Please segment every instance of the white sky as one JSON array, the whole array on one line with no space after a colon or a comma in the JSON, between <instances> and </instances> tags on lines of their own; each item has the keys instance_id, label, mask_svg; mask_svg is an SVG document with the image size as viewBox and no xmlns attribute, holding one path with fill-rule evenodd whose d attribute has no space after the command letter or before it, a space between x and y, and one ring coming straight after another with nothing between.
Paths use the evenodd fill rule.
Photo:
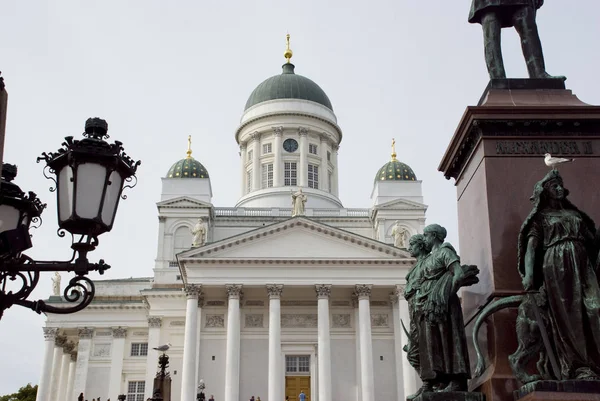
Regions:
<instances>
[{"instance_id":1,"label":"white sky","mask_svg":"<svg viewBox=\"0 0 600 401\"><path fill-rule=\"evenodd\" d=\"M369 207L373 180L378 168L389 160L391 137L397 138L398 158L412 167L423 184L428 223L437 222L448 228L450 242L457 243L456 199L454 185L436 169L466 106L476 104L488 82L480 26L466 23L471 0L315 1L274 2L261 0L247 1L30 1L4 0L0 12L0 67L10 96L4 161L19 165L18 183L24 191L33 190L48 204L41 229L34 231L34 248L28 253L35 258L49 260L69 259L69 240L56 237L56 200L35 159L42 151L57 151L65 135L81 136L86 118L96 116L107 119L111 138L123 141L127 153L144 161L138 172L139 184L121 204L113 231L100 237L100 246L91 256L92 262L102 258L112 265L105 278L151 276L156 250L158 221L155 203L160 197L160 180L173 162L185 156L187 134L192 134L194 155L210 172L215 206L233 206L239 197L240 175L238 152L234 134L249 93L263 80L281 72L286 32L290 32L296 72L317 82L328 93L344 135L339 154L340 197L345 207ZM548 1L537 15L549 73L568 76L567 85L586 103L600 104L600 58L598 51L600 5L597 0ZM0 324L3 363L0 372L0 394L12 392L28 382L37 383L42 360L44 318L17 306L7 310ZM504 30L505 66L510 77L526 77L526 70L515 31ZM32 299L47 297L51 292L50 274L45 275ZM63 285L71 277L63 274Z\"/></svg>"}]
</instances>

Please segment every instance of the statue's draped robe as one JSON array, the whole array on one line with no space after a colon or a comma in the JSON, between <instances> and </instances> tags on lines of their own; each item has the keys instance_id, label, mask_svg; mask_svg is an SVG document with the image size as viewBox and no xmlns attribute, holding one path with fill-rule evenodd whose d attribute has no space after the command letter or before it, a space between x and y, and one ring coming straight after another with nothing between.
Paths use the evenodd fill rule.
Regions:
<instances>
[{"instance_id":1,"label":"statue's draped robe","mask_svg":"<svg viewBox=\"0 0 600 401\"><path fill-rule=\"evenodd\" d=\"M461 306L458 296L451 293L453 274L449 269L452 264L460 261L458 256L450 244L444 243L438 249L434 250L424 262L423 267L424 280L416 295L415 304L418 316L420 376L422 380L445 379L450 380L460 378L465 379L470 378L470 368ZM435 314L437 318L432 317L432 305L435 305Z\"/></svg>"},{"instance_id":2,"label":"statue's draped robe","mask_svg":"<svg viewBox=\"0 0 600 401\"><path fill-rule=\"evenodd\" d=\"M406 350L409 363L418 371L420 364L419 360L418 315L415 306L415 296L421 285L424 274L424 262L428 259L429 255L427 255L417 260L417 262L414 267L410 270L406 277L407 282L404 293L404 296L408 303L410 320L409 331L409 342Z\"/></svg>"},{"instance_id":3,"label":"statue's draped robe","mask_svg":"<svg viewBox=\"0 0 600 401\"><path fill-rule=\"evenodd\" d=\"M481 20L484 14L491 11L498 13L503 27L513 27L512 18L513 13L519 8L525 6L534 6L533 0L473 0L472 3L468 21L471 23L481 23Z\"/></svg>"},{"instance_id":4,"label":"statue's draped robe","mask_svg":"<svg viewBox=\"0 0 600 401\"><path fill-rule=\"evenodd\" d=\"M536 281L542 280L548 297L549 332L559 361L563 379L572 379L589 369L594 370L599 374L600 362L600 290L597 276L593 265L595 261L588 259L589 251L585 246L592 236L579 212L575 210L543 210L535 216L526 237L538 237L539 249L534 274Z\"/></svg>"}]
</instances>

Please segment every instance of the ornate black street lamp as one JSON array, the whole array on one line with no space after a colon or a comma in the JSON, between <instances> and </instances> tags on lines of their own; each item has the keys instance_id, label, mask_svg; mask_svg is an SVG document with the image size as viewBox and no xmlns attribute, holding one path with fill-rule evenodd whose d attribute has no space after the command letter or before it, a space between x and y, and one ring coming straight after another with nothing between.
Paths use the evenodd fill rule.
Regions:
<instances>
[{"instance_id":1,"label":"ornate black street lamp","mask_svg":"<svg viewBox=\"0 0 600 401\"><path fill-rule=\"evenodd\" d=\"M5 309L15 305L21 305L39 313L43 312L63 314L76 312L86 307L93 299L95 292L94 284L86 275L91 271L97 271L101 274L110 267L101 260L97 263L90 263L86 255L98 246L98 236L112 229L120 197L126 199L122 193L124 188L134 188L136 179L135 174L140 162L135 162L123 152L122 142L106 143L108 125L103 119L91 118L86 121L84 139L76 140L69 136L58 151L44 154L37 161L45 160L44 175L56 183L49 191L57 192L59 236L64 237L68 231L72 236L72 258L67 261L36 261L21 252L32 247L29 232L31 223L41 225L40 215L45 207L33 192L25 195L17 185L11 182L17 175L16 166L3 164L0 194L0 319ZM75 273L63 293L65 300L75 304L69 307L57 307L48 305L42 300L32 301L27 299L39 281L40 273L49 271L71 271ZM21 288L15 292L6 290L9 282L18 280Z\"/></svg>"}]
</instances>

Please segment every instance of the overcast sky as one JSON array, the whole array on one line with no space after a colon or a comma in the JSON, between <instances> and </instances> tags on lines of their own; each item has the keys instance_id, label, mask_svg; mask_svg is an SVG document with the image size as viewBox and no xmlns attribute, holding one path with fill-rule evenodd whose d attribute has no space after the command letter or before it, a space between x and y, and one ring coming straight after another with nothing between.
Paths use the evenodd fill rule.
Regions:
<instances>
[{"instance_id":1,"label":"overcast sky","mask_svg":"<svg viewBox=\"0 0 600 401\"><path fill-rule=\"evenodd\" d=\"M193 154L210 172L215 206L234 206L241 193L238 150L234 135L249 93L263 80L281 72L286 32L290 32L296 72L317 82L330 97L344 135L339 152L340 197L345 207L369 207L373 180L378 169L389 160L391 138L396 137L398 158L411 166L423 184L428 223L437 222L448 228L450 242L457 243L456 195L453 181L447 181L436 169L466 106L476 104L488 81L483 55L481 26L466 23L471 0L316 1L115 1L3 1L0 10L0 68L10 95L4 160L20 167L16 182L24 190L34 190L48 205L42 227L33 234L34 247L28 254L38 259L57 260L70 258L68 238L58 239L55 194L48 192L51 182L43 179L42 166L34 161L43 151L57 151L65 135L80 137L86 118L96 116L108 120L110 138L122 141L128 154L144 162L138 171L139 184L120 205L114 229L100 238L100 246L91 256L92 262L103 257L112 267L104 277L151 276L156 251L158 222L156 205L160 195L160 181L172 163L185 156L187 135L193 135ZM600 3L596 0L549 1L537 14L549 74L568 76L567 86L584 102L600 105L600 57L598 51ZM7 310L0 324L3 363L0 373L0 394L11 392L28 382L38 383L42 359L44 318L17 306ZM507 73L514 77L526 77L526 70L515 31L505 29L503 46ZM46 298L51 292L50 273L41 282L33 298Z\"/></svg>"}]
</instances>

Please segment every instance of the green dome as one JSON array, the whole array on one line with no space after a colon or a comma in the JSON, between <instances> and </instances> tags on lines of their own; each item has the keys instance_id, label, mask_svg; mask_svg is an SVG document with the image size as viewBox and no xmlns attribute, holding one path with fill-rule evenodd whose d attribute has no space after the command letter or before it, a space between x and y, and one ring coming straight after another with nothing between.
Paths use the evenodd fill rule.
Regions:
<instances>
[{"instance_id":1,"label":"green dome","mask_svg":"<svg viewBox=\"0 0 600 401\"><path fill-rule=\"evenodd\" d=\"M172 165L167 174L166 178L209 178L209 174L203 165L198 161L191 157L187 157L178 161Z\"/></svg>"},{"instance_id":2,"label":"green dome","mask_svg":"<svg viewBox=\"0 0 600 401\"><path fill-rule=\"evenodd\" d=\"M417 179L415 174L411 168L406 164L399 161L394 158L389 162L387 163L379 169L375 178L375 181L390 181L394 180L403 181L414 181Z\"/></svg>"},{"instance_id":3,"label":"green dome","mask_svg":"<svg viewBox=\"0 0 600 401\"><path fill-rule=\"evenodd\" d=\"M324 106L333 111L332 105L327 95L316 83L309 79L300 75L294 74L294 65L290 63L285 63L282 68L282 74L271 77L259 84L249 97L245 106L245 110L255 105L266 101L278 99L301 99L315 102Z\"/></svg>"}]
</instances>

